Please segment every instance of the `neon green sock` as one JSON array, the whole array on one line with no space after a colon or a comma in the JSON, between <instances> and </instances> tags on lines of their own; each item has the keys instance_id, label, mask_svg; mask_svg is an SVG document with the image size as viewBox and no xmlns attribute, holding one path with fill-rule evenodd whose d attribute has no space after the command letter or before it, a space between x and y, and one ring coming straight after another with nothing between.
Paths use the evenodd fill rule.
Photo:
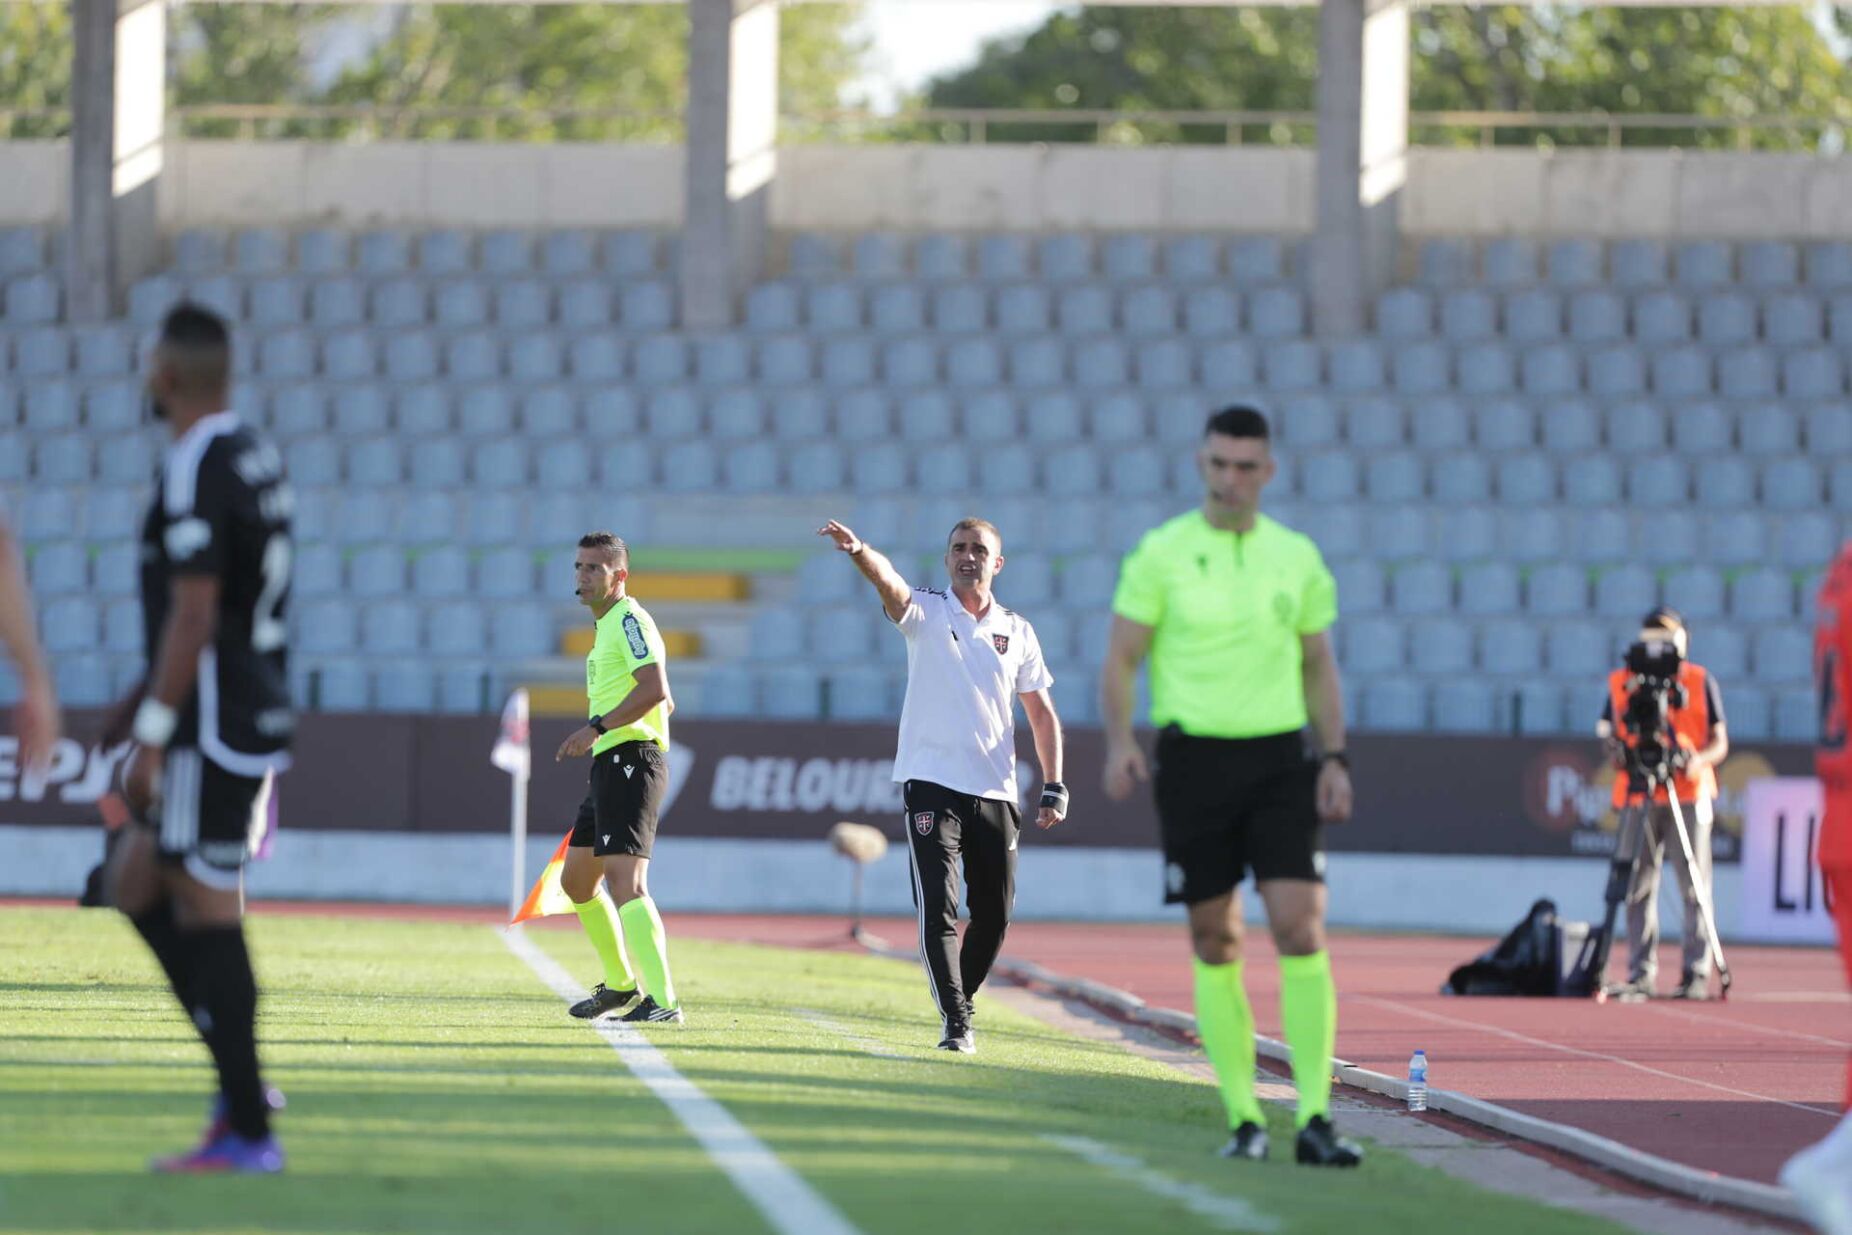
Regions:
<instances>
[{"instance_id":1,"label":"neon green sock","mask_svg":"<svg viewBox=\"0 0 1852 1235\"><path fill-rule=\"evenodd\" d=\"M1281 1010L1284 1035L1293 1052L1292 1067L1298 1094L1297 1125L1302 1128L1315 1116L1328 1116L1336 1022L1336 994L1327 951L1304 956L1280 956Z\"/></svg>"},{"instance_id":2,"label":"neon green sock","mask_svg":"<svg viewBox=\"0 0 1852 1235\"><path fill-rule=\"evenodd\" d=\"M1241 962L1213 966L1193 957L1195 981L1195 1006L1199 1034L1218 1079L1231 1130L1246 1121L1266 1125L1254 1091L1255 1067L1255 1044L1252 1015L1243 984Z\"/></svg>"},{"instance_id":3,"label":"neon green sock","mask_svg":"<svg viewBox=\"0 0 1852 1235\"><path fill-rule=\"evenodd\" d=\"M637 986L624 950L618 911L601 884L588 901L573 906L602 964L605 984L611 990L628 991Z\"/></svg>"},{"instance_id":4,"label":"neon green sock","mask_svg":"<svg viewBox=\"0 0 1852 1235\"><path fill-rule=\"evenodd\" d=\"M651 898L645 896L627 902L617 910L627 941L638 948L637 964L644 993L662 1007L672 1009L678 1005L669 969L665 930L659 914Z\"/></svg>"}]
</instances>

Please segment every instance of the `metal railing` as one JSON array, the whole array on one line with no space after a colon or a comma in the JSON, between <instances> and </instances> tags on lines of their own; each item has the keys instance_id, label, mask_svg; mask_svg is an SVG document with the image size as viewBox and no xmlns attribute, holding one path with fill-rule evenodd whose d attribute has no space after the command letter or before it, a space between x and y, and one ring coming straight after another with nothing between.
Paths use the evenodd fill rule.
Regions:
<instances>
[{"instance_id":1,"label":"metal railing","mask_svg":"<svg viewBox=\"0 0 1852 1235\"><path fill-rule=\"evenodd\" d=\"M1195 144L1300 147L1316 145L1317 113L1297 110L1123 111L1104 109L980 109L932 108L885 114L849 110L782 117L781 136L786 142L908 142L964 144L1043 142L1129 146ZM680 112L579 108L520 108L302 104L190 104L169 111L169 132L173 137L266 140L678 141L682 120ZM1656 114L1550 113L1495 111L1428 111L1409 114L1411 146L1450 148L1523 147L1773 149L1837 153L1844 147L1852 119L1776 115L1738 117ZM0 139L63 136L70 122L67 109L0 109Z\"/></svg>"}]
</instances>

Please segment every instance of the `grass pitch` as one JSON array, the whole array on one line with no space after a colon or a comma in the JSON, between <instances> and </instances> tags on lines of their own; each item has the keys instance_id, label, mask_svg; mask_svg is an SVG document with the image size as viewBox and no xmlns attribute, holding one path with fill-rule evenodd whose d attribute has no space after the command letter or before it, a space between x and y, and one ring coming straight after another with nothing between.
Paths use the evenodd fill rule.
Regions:
<instances>
[{"instance_id":1,"label":"grass pitch","mask_svg":"<svg viewBox=\"0 0 1852 1235\"><path fill-rule=\"evenodd\" d=\"M193 1143L213 1084L209 1061L136 935L112 913L0 908L0 1232L485 1232L765 1232L774 1229L596 1034L577 1021L490 929L479 925L259 915L250 929L263 997L260 1034L269 1080L287 1091L290 1106L277 1123L290 1165L283 1177L152 1177L146 1159ZM1067 1036L992 1002L981 1008L977 1057L932 1051L936 1027L918 969L873 958L672 940L674 966L691 1023L646 1031L685 1077L720 1103L866 1235L981 1235L986 1232L1188 1232L1239 1229L1214 1200L1235 1197L1290 1232L1424 1233L1456 1222L1509 1235L1617 1230L1583 1217L1471 1188L1378 1148L1359 1171L1313 1173L1290 1164L1290 1120L1275 1112L1274 1163L1236 1166L1215 1159L1221 1108L1212 1088L1109 1045ZM1048 1137L1087 1138L1169 1180L1160 1190L1087 1162ZM541 947L589 983L596 975L591 951L575 928L534 932Z\"/></svg>"}]
</instances>

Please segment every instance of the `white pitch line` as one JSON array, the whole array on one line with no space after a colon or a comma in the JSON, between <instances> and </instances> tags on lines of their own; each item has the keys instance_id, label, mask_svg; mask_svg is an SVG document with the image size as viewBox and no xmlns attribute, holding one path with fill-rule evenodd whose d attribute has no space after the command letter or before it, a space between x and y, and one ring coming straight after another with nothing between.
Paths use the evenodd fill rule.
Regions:
<instances>
[{"instance_id":1,"label":"white pitch line","mask_svg":"<svg viewBox=\"0 0 1852 1235\"><path fill-rule=\"evenodd\" d=\"M628 1069L662 1101L779 1235L862 1235L856 1227L718 1103L679 1073L660 1051L635 1030L618 1020L592 1022L592 1028L608 1042ZM561 998L570 1002L585 997L587 992L518 928L497 930L507 947Z\"/></svg>"},{"instance_id":2,"label":"white pitch line","mask_svg":"<svg viewBox=\"0 0 1852 1235\"><path fill-rule=\"evenodd\" d=\"M1650 1066L1610 1054L1573 1047L1456 1016L1445 1016L1372 996L1347 996L1348 1001L1370 1004L1434 1023L1455 1027L1465 1026L1521 1043L1579 1057L1601 1061L1687 1085L1783 1106L1832 1119L1839 1119L1838 1110L1786 1100L1764 1094L1715 1083Z\"/></svg>"},{"instance_id":3,"label":"white pitch line","mask_svg":"<svg viewBox=\"0 0 1852 1235\"><path fill-rule=\"evenodd\" d=\"M871 1056L889 1060L911 1061L914 1057L893 1051L881 1043L858 1033L851 1027L815 1009L793 1008L793 1013L810 1024L840 1038Z\"/></svg>"},{"instance_id":4,"label":"white pitch line","mask_svg":"<svg viewBox=\"0 0 1852 1235\"><path fill-rule=\"evenodd\" d=\"M1725 1020L1721 1017L1704 1014L1693 1009L1665 1007L1655 1003L1642 1005L1649 1011L1658 1014L1677 1017L1691 1022L1724 1029L1740 1029L1747 1033L1769 1034L1843 1049L1852 1048L1852 1042L1810 1033L1773 1026L1754 1024L1746 1024Z\"/></svg>"},{"instance_id":5,"label":"white pitch line","mask_svg":"<svg viewBox=\"0 0 1852 1235\"><path fill-rule=\"evenodd\" d=\"M1282 1225L1277 1219L1256 1209L1246 1201L1221 1194L1199 1185L1179 1181L1165 1175L1138 1159L1097 1141L1081 1137L1043 1135L1040 1139L1067 1151L1100 1168L1157 1196L1180 1203L1191 1212L1225 1230L1268 1233L1278 1231Z\"/></svg>"}]
</instances>

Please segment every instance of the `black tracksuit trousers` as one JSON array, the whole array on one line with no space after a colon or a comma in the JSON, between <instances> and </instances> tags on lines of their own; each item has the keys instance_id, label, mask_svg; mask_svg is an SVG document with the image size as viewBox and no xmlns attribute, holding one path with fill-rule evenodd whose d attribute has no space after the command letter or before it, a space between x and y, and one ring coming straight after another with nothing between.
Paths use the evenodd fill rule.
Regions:
<instances>
[{"instance_id":1,"label":"black tracksuit trousers","mask_svg":"<svg viewBox=\"0 0 1852 1235\"><path fill-rule=\"evenodd\" d=\"M1013 907L1020 814L1014 802L962 794L930 781L908 780L903 785L914 900L919 915L921 952L939 1014L949 1024L968 1023L972 998L987 975L1001 947ZM956 931L962 860L962 878L968 886L969 921L961 945Z\"/></svg>"}]
</instances>

